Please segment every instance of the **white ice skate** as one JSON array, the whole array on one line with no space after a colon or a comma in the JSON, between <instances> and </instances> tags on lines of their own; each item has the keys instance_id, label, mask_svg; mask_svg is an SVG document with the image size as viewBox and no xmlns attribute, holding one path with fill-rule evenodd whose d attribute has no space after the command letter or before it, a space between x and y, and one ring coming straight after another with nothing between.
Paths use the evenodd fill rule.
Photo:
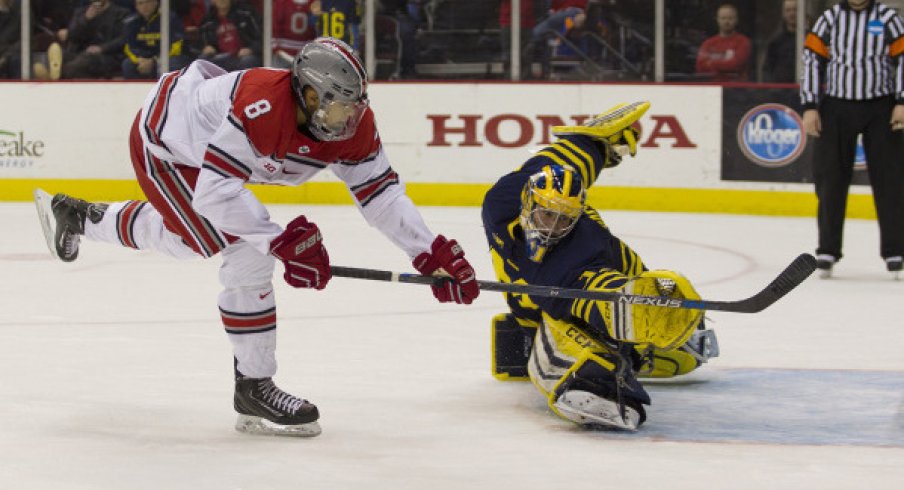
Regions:
<instances>
[{"instance_id":1,"label":"white ice skate","mask_svg":"<svg viewBox=\"0 0 904 490\"><path fill-rule=\"evenodd\" d=\"M625 418L621 416L617 403L586 391L578 390L569 390L559 396L554 405L561 415L574 422L584 426L613 428L631 431L636 431L641 421L641 416L639 412L630 406L625 406Z\"/></svg>"}]
</instances>

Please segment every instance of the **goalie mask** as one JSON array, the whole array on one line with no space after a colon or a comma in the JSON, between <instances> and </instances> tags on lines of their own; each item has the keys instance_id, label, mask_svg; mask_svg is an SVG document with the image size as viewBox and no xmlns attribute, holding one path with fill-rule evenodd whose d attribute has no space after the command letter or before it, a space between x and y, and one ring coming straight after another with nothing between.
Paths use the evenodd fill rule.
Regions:
<instances>
[{"instance_id":1,"label":"goalie mask","mask_svg":"<svg viewBox=\"0 0 904 490\"><path fill-rule=\"evenodd\" d=\"M550 248L569 233L574 227L582 214L586 195L580 176L574 170L558 165L547 165L530 177L522 192L520 222L525 234L525 239L529 258L535 262L541 262Z\"/></svg>"},{"instance_id":2,"label":"goalie mask","mask_svg":"<svg viewBox=\"0 0 904 490\"><path fill-rule=\"evenodd\" d=\"M304 46L295 57L291 71L292 87L296 100L307 117L307 127L316 138L325 141L338 141L347 139L353 136L369 104L366 91L367 77L362 64L349 46L341 41L329 38L318 38ZM318 96L320 106L312 109L305 104L304 91L308 87L312 88Z\"/></svg>"}]
</instances>

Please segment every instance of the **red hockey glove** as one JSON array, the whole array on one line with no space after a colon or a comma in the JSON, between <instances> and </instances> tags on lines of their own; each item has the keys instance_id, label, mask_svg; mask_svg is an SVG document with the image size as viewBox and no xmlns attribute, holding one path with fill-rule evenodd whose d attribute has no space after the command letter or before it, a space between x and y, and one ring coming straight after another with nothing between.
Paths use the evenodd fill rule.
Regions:
<instances>
[{"instance_id":1,"label":"red hockey glove","mask_svg":"<svg viewBox=\"0 0 904 490\"><path fill-rule=\"evenodd\" d=\"M470 304L480 293L474 269L464 257L464 253L457 241L449 240L439 234L432 244L432 254L427 252L422 253L415 258L413 262L414 267L424 276L451 276L439 285L432 286L434 296L441 302L448 302L453 301L459 304Z\"/></svg>"},{"instance_id":2,"label":"red hockey glove","mask_svg":"<svg viewBox=\"0 0 904 490\"><path fill-rule=\"evenodd\" d=\"M285 265L284 279L290 285L297 288L314 288L319 290L324 288L332 277L327 252L323 245L320 230L315 224L309 223L304 216L299 216L289 223L283 233L278 236L271 242L270 249L271 254L283 261Z\"/></svg>"}]
</instances>

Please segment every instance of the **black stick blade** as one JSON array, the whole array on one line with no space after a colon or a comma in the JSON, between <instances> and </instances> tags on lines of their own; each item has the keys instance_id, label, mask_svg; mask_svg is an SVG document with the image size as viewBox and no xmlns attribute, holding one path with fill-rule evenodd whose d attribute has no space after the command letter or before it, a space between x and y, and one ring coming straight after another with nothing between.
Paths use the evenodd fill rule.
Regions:
<instances>
[{"instance_id":1,"label":"black stick blade","mask_svg":"<svg viewBox=\"0 0 904 490\"><path fill-rule=\"evenodd\" d=\"M761 311L771 305L801 284L805 280L816 270L816 258L810 254L805 253L800 255L795 259L762 291L756 295L746 300L740 306L744 309L737 311L754 313Z\"/></svg>"}]
</instances>

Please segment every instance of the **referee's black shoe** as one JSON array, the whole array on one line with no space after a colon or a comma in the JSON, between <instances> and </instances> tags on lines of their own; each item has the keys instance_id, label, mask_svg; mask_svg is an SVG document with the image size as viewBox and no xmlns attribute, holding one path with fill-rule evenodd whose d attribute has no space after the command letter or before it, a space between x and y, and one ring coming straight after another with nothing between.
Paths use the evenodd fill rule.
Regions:
<instances>
[{"instance_id":1,"label":"referee's black shoe","mask_svg":"<svg viewBox=\"0 0 904 490\"><path fill-rule=\"evenodd\" d=\"M819 271L819 277L823 278L827 278L831 277L833 267L837 260L833 255L825 254L820 254L816 256L817 262L816 266Z\"/></svg>"}]
</instances>

